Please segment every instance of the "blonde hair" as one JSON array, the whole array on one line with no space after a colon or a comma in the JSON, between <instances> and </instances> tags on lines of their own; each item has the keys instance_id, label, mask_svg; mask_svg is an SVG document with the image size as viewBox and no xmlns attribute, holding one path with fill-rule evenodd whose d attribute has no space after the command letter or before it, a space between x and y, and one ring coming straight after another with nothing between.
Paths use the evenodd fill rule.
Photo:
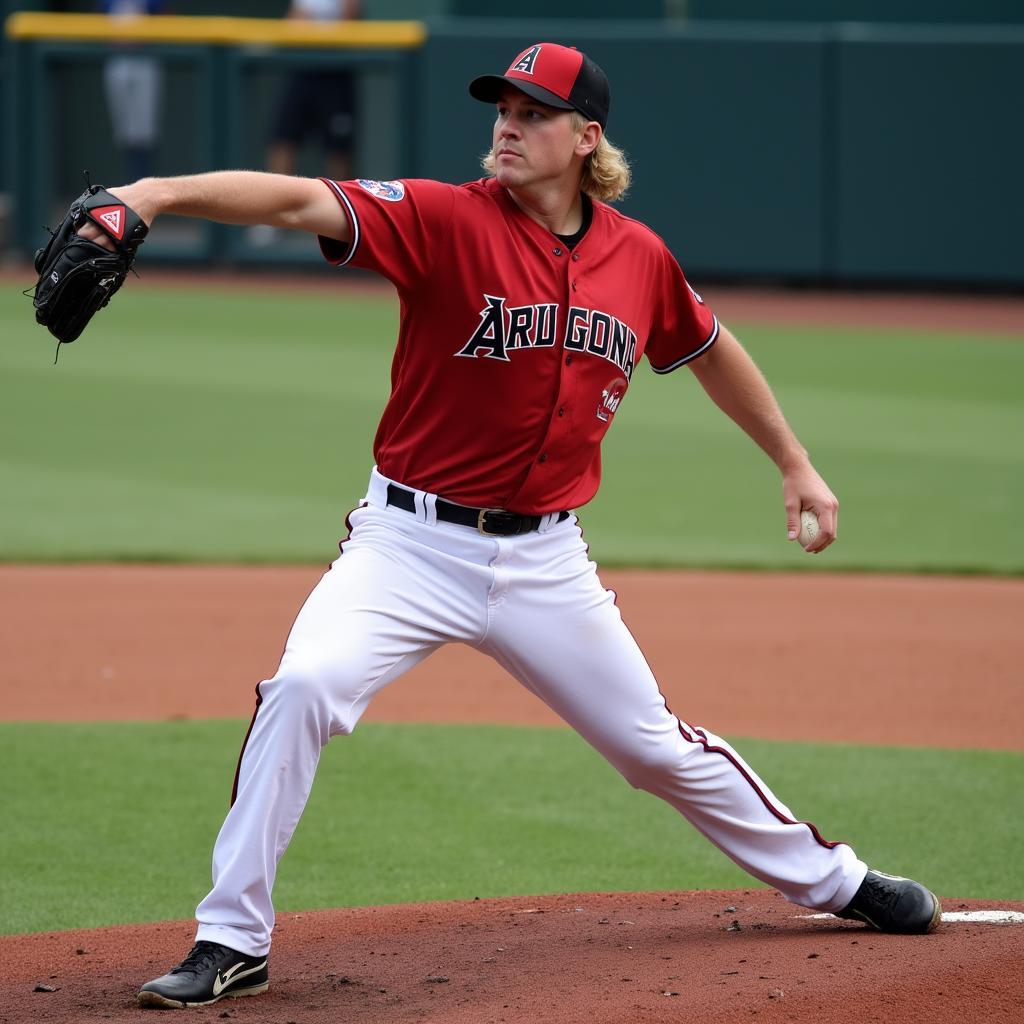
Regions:
<instances>
[{"instance_id":1,"label":"blonde hair","mask_svg":"<svg viewBox=\"0 0 1024 1024\"><path fill-rule=\"evenodd\" d=\"M607 139L603 132L596 149L586 157L583 167L580 189L594 200L605 202L613 202L623 197L631 184L631 173L626 154ZM574 132L581 132L590 121L577 111L570 111L571 125ZM495 156L493 146L482 159L482 166L489 176L495 175Z\"/></svg>"}]
</instances>

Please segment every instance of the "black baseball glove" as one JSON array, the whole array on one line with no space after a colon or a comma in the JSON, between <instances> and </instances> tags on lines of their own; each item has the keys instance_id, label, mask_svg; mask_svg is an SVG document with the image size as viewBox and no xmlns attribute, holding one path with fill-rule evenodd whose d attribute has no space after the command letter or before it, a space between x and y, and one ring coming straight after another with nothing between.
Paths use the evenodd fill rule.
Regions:
<instances>
[{"instance_id":1,"label":"black baseball glove","mask_svg":"<svg viewBox=\"0 0 1024 1024\"><path fill-rule=\"evenodd\" d=\"M44 325L62 343L70 343L77 339L96 312L106 304L123 283L134 262L137 250L148 232L148 226L134 211L99 185L92 185L72 203L62 223L52 235L50 242L36 253L35 268L39 275L33 296L37 322ZM112 251L77 234L78 230L87 222L93 223L110 238L114 246Z\"/></svg>"}]
</instances>

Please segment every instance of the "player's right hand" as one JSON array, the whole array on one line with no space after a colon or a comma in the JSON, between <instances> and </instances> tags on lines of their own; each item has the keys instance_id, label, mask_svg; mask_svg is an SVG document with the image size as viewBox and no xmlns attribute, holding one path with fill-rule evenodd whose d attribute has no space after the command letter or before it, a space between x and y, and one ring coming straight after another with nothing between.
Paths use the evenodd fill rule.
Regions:
<instances>
[{"instance_id":1,"label":"player's right hand","mask_svg":"<svg viewBox=\"0 0 1024 1024\"><path fill-rule=\"evenodd\" d=\"M819 534L806 549L808 553L817 554L829 546L837 538L839 503L838 499L808 460L796 468L786 471L783 480L783 497L787 521L787 535L790 540L797 540L800 528L800 514L803 509L811 510L817 517L819 524Z\"/></svg>"}]
</instances>

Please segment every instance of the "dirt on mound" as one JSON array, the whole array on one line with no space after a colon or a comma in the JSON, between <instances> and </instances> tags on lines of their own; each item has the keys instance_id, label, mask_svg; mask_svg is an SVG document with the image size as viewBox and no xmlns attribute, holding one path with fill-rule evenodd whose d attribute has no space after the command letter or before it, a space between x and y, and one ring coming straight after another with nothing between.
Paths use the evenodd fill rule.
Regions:
<instances>
[{"instance_id":1,"label":"dirt on mound","mask_svg":"<svg viewBox=\"0 0 1024 1024\"><path fill-rule=\"evenodd\" d=\"M572 895L365 908L281 915L271 962L271 989L266 994L188 1011L188 1020L371 1024L424 1021L440 1024L622 1024L644 1022L831 1021L1020 1021L1024 1015L1024 925L945 923L931 936L883 936L853 922L817 919L766 890L724 892ZM191 921L1 938L0 1022L142 1020L134 998L139 985L181 959L191 942ZM990 902L945 900L946 912L993 906ZM1024 911L1024 904L998 906Z\"/></svg>"}]
</instances>

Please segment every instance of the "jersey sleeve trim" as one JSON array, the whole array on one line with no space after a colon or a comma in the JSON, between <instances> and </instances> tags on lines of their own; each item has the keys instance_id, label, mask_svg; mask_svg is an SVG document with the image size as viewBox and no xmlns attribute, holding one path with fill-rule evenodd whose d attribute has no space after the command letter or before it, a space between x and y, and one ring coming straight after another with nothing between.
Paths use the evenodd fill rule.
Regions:
<instances>
[{"instance_id":1,"label":"jersey sleeve trim","mask_svg":"<svg viewBox=\"0 0 1024 1024\"><path fill-rule=\"evenodd\" d=\"M671 363L661 367L651 364L652 370L658 374L667 374L693 360L708 350L716 341L720 330L720 326L716 316L712 313L713 321L712 329L707 339L696 349L685 356Z\"/></svg>"},{"instance_id":2,"label":"jersey sleeve trim","mask_svg":"<svg viewBox=\"0 0 1024 1024\"><path fill-rule=\"evenodd\" d=\"M344 267L354 258L361 236L361 231L358 218L353 205L341 187L335 182L326 178L320 178L332 189L346 213L352 233L352 239L343 258L339 259L334 255L335 247L342 244L333 239L328 240L321 237L320 242L321 250L325 258L337 267ZM325 242L333 243L325 246Z\"/></svg>"}]
</instances>

